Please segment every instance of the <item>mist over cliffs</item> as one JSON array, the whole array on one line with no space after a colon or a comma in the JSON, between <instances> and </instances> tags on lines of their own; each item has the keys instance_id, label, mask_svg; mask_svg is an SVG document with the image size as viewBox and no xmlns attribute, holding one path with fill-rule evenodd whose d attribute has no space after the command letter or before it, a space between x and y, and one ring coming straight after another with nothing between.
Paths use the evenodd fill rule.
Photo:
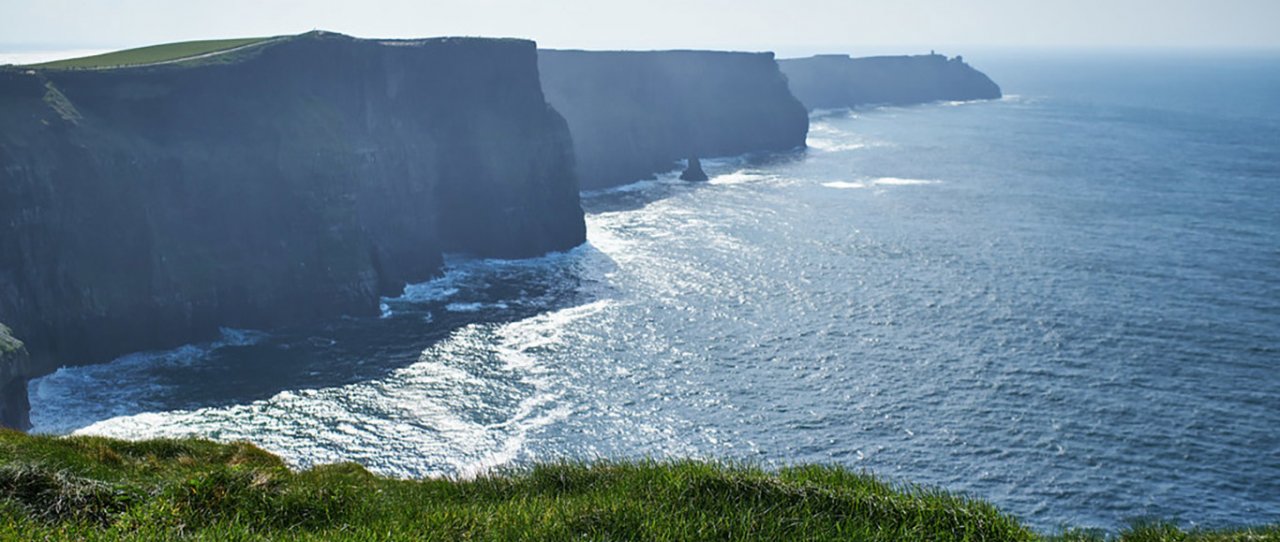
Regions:
<instances>
[{"instance_id":1,"label":"mist over cliffs","mask_svg":"<svg viewBox=\"0 0 1280 542\"><path fill-rule=\"evenodd\" d=\"M587 190L629 183L674 169L678 161L693 157L730 156L753 152L784 151L804 147L809 120L804 106L792 95L772 53L748 53L705 51L579 51L542 49L538 55L544 90L550 104L565 117L572 133L581 186Z\"/></svg>"},{"instance_id":2,"label":"mist over cliffs","mask_svg":"<svg viewBox=\"0 0 1280 542\"><path fill-rule=\"evenodd\" d=\"M942 55L929 55L852 58L846 55L820 55L806 58L778 60L779 66L789 81L791 91L809 110L877 105L903 105L945 100L999 99L1002 91L992 80L963 61L962 57L948 58Z\"/></svg>"},{"instance_id":3,"label":"mist over cliffs","mask_svg":"<svg viewBox=\"0 0 1280 542\"><path fill-rule=\"evenodd\" d=\"M586 239L568 128L541 93L534 42L495 39L359 40L328 32L278 39L218 60L124 69L66 71L13 68L0 71L0 320L25 342L32 363L5 363L0 385L6 404L20 405L13 382L49 373L58 365L97 362L136 350L162 348L211 338L220 327L268 328L349 314L374 314L380 294L394 294L405 282L426 280L441 269L443 251L460 251L488 257L523 257L574 247Z\"/></svg>"}]
</instances>

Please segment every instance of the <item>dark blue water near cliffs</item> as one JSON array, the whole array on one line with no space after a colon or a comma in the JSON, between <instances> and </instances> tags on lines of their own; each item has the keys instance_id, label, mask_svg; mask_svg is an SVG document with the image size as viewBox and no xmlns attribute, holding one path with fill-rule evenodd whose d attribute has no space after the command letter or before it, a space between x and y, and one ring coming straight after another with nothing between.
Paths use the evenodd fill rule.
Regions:
<instances>
[{"instance_id":1,"label":"dark blue water near cliffs","mask_svg":"<svg viewBox=\"0 0 1280 542\"><path fill-rule=\"evenodd\" d=\"M1176 58L1134 54L1101 60L1084 56L971 58L1012 95L1000 101L815 114L807 151L788 156L703 162L713 181L688 185L669 177L585 196L589 244L530 262L454 259L446 276L385 301L384 317L263 333L229 330L218 343L126 356L111 364L62 370L31 385L36 430L138 437L191 434L256 442L300 465L351 459L397 476L462 475L535 459L652 456L738 458L774 465L801 462L839 463L899 480L935 485L988 499L1040 529L1068 525L1113 528L1146 515L1209 526L1280 521L1280 59L1262 56Z\"/></svg>"}]
</instances>

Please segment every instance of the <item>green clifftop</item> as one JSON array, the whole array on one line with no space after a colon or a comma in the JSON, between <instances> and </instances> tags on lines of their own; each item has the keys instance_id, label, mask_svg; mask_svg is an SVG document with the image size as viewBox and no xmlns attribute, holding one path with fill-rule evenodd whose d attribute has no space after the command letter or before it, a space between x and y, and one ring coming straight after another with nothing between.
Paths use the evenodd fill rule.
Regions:
<instances>
[{"instance_id":1,"label":"green clifftop","mask_svg":"<svg viewBox=\"0 0 1280 542\"><path fill-rule=\"evenodd\" d=\"M103 69L156 64L166 62L174 62L222 53L248 46L262 43L273 38L241 38L237 39L193 41L172 43L130 49L83 57L48 62L25 66L37 69Z\"/></svg>"},{"instance_id":2,"label":"green clifftop","mask_svg":"<svg viewBox=\"0 0 1280 542\"><path fill-rule=\"evenodd\" d=\"M398 480L379 477L354 464L331 465L301 472L290 471L280 459L249 444L221 444L200 440L157 440L130 442L92 437L57 438L0 430L0 540L652 540L659 541L740 540L988 541L1101 540L1100 536L1078 533L1046 537L1033 532L987 503L928 489L887 484L872 477L832 467L798 467L769 472L753 468L695 462L552 464L465 480ZM1135 528L1118 536L1124 541L1280 541L1280 528L1188 533L1166 525Z\"/></svg>"}]
</instances>

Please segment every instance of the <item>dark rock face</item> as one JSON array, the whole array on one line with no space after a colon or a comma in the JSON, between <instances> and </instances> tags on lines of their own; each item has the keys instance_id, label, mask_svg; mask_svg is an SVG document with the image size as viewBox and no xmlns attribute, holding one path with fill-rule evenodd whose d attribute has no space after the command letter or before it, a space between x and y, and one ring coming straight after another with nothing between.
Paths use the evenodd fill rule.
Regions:
<instances>
[{"instance_id":1,"label":"dark rock face","mask_svg":"<svg viewBox=\"0 0 1280 542\"><path fill-rule=\"evenodd\" d=\"M548 101L565 117L572 131L580 181L583 189L595 189L633 182L675 168L677 162L690 156L728 156L760 151L786 151L804 146L809 123L806 109L792 96L772 54L698 51L606 52L539 50L539 64Z\"/></svg>"},{"instance_id":2,"label":"dark rock face","mask_svg":"<svg viewBox=\"0 0 1280 542\"><path fill-rule=\"evenodd\" d=\"M931 54L916 56L895 56L852 58L845 55L821 55L807 58L779 60L779 65L789 80L792 92L810 109L842 108L876 104L903 105L945 100L999 99L1002 91L989 77L965 63L961 57L949 59L942 55Z\"/></svg>"},{"instance_id":3,"label":"dark rock face","mask_svg":"<svg viewBox=\"0 0 1280 542\"><path fill-rule=\"evenodd\" d=\"M166 347L211 338L220 326L263 328L377 311L378 296L439 272L444 250L496 257L524 257L577 246L586 238L567 125L541 94L534 43L520 40L448 39L386 42L314 33L277 41L221 62L98 71L0 71L0 318L25 340L35 365L23 377L40 376L59 365L99 362L130 351Z\"/></svg>"},{"instance_id":4,"label":"dark rock face","mask_svg":"<svg viewBox=\"0 0 1280 542\"><path fill-rule=\"evenodd\" d=\"M32 373L30 359L23 343L12 336L11 329L0 323L0 427L27 429L30 425L28 416L29 408L26 386L27 376Z\"/></svg>"},{"instance_id":5,"label":"dark rock face","mask_svg":"<svg viewBox=\"0 0 1280 542\"><path fill-rule=\"evenodd\" d=\"M709 178L703 170L700 161L697 157L691 157L686 168L680 176L680 179L686 181L707 181Z\"/></svg>"}]
</instances>

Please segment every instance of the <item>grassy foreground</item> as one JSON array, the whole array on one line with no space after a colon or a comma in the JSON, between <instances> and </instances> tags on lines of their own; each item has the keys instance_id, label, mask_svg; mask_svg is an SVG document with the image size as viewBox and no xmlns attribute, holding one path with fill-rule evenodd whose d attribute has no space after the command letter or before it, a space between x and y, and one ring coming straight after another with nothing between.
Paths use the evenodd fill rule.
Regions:
<instances>
[{"instance_id":1,"label":"grassy foreground","mask_svg":"<svg viewBox=\"0 0 1280 542\"><path fill-rule=\"evenodd\" d=\"M270 39L271 38L249 38L179 42L117 51L97 55L37 64L28 66L34 68L65 69L98 69L115 67L136 66L181 60L242 47Z\"/></svg>"},{"instance_id":2,"label":"grassy foreground","mask_svg":"<svg viewBox=\"0 0 1280 542\"><path fill-rule=\"evenodd\" d=\"M0 430L0 540L819 540L1044 540L989 504L927 489L897 487L840 468L800 467L775 472L695 462L656 462L547 465L469 480L396 480L376 476L354 464L331 465L301 472L289 471L279 458L248 444L219 444L202 440L158 440L131 442L89 437L57 438ZM1168 527L1150 527L1123 532L1121 540L1280 540L1277 528L1226 533L1185 533ZM1064 534L1050 540L1096 540L1085 534Z\"/></svg>"}]
</instances>

